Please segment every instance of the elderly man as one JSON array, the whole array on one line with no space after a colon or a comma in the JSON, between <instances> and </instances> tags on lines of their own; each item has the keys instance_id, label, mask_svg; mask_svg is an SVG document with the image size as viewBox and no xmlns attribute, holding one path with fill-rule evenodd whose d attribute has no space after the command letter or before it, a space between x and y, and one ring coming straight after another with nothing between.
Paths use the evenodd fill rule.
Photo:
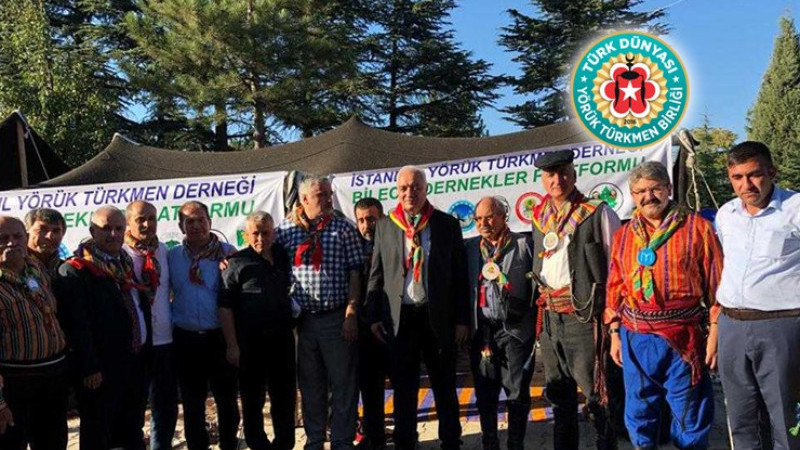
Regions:
<instances>
[{"instance_id":1,"label":"elderly man","mask_svg":"<svg viewBox=\"0 0 800 450\"><path fill-rule=\"evenodd\" d=\"M231 245L221 242L211 230L211 221L207 206L201 202L188 201L179 208L179 226L184 235L183 243L168 252L169 275L173 294L172 312L175 361L183 406L185 433L189 450L208 449L209 437L205 425L206 399L210 388L216 404L219 429L219 445L222 450L232 450L238 448L237 434L240 416L236 400L237 392L236 368L226 360L226 345L218 316L218 299L220 287L220 261L236 251Z\"/></svg>"},{"instance_id":2,"label":"elderly man","mask_svg":"<svg viewBox=\"0 0 800 450\"><path fill-rule=\"evenodd\" d=\"M149 401L151 409L151 426L150 441L152 450L171 449L177 418L177 378L174 366L169 274L166 246L157 238L157 212L154 205L143 201L134 201L126 207L127 228L123 250L132 258L135 277L147 288L141 292L151 306L152 340L152 348L148 358Z\"/></svg>"},{"instance_id":3,"label":"elderly man","mask_svg":"<svg viewBox=\"0 0 800 450\"><path fill-rule=\"evenodd\" d=\"M51 280L44 267L27 253L25 228L22 222L12 217L0 216L0 310L2 314L0 321L0 449L25 450L30 443L32 449L65 449L67 444L67 380L65 338L56 316L56 301L51 290Z\"/></svg>"},{"instance_id":4,"label":"elderly man","mask_svg":"<svg viewBox=\"0 0 800 450\"><path fill-rule=\"evenodd\" d=\"M464 244L458 220L434 208L427 200L427 183L424 171L408 165L399 171L397 177L398 204L387 217L377 222L368 291L368 305L374 335L381 340L390 342L393 371L395 422L394 440L397 449L412 449L416 446L417 406L420 377L420 362L424 361L432 386L439 423L439 438L443 449L460 449L461 430L456 389L456 348L468 339L470 319L468 285ZM383 314L387 301L390 314L387 319Z\"/></svg>"},{"instance_id":5,"label":"elderly man","mask_svg":"<svg viewBox=\"0 0 800 450\"><path fill-rule=\"evenodd\" d=\"M577 388L580 387L587 400L587 407L597 434L597 449L616 449L616 438L607 410L603 405L606 388L602 363L607 356L601 349L601 318L605 303L604 288L606 282L609 250L614 233L620 225L618 217L605 203L587 198L575 186L577 179L571 150L543 153L533 164L542 171L542 181L547 194L533 212L533 273L538 285L541 331L540 335L541 353L545 370L545 394L552 405L555 422L554 447L560 449L577 449L579 444L577 408Z\"/></svg>"},{"instance_id":6,"label":"elderly man","mask_svg":"<svg viewBox=\"0 0 800 450\"><path fill-rule=\"evenodd\" d=\"M774 450L800 449L800 437L797 414L800 402L800 245L800 193L781 188L773 183L777 175L769 149L763 143L748 141L734 146L728 156L728 176L737 197L721 207L716 222L724 253L724 267L717 297L723 311L719 319L719 372L725 394L729 421L734 447L752 449L769 448L769 443L764 444L765 436L760 436L758 417L769 416Z\"/></svg>"},{"instance_id":7,"label":"elderly man","mask_svg":"<svg viewBox=\"0 0 800 450\"><path fill-rule=\"evenodd\" d=\"M66 223L64 218L57 210L46 208L30 210L25 217L25 224L28 234L28 252L39 260L46 268L51 278L56 277L59 267L63 262L59 256L59 249L66 230Z\"/></svg>"},{"instance_id":8,"label":"elderly man","mask_svg":"<svg viewBox=\"0 0 800 450\"><path fill-rule=\"evenodd\" d=\"M508 415L508 450L523 450L526 429L531 402L530 391L533 364L528 362L533 350L536 316L532 301L532 286L525 276L532 266L532 243L529 237L511 232L506 224L507 212L503 203L494 197L485 197L477 203L474 216L479 235L466 242L473 330L471 362L481 426L483 449L496 450L500 448L497 429L498 399L501 388L506 392Z\"/></svg>"},{"instance_id":9,"label":"elderly man","mask_svg":"<svg viewBox=\"0 0 800 450\"><path fill-rule=\"evenodd\" d=\"M634 168L629 179L630 191L636 206L631 220L615 234L608 280L605 318L611 337L611 358L622 367L626 390L625 422L635 448L654 449L658 446L659 421L662 402L666 400L673 414L671 432L674 445L681 449L707 449L708 436L713 420L713 391L708 371L704 365L715 369L718 307L714 301L722 266L721 250L710 222L669 200L671 186L668 171L660 162L646 162ZM707 344L704 332L710 330Z\"/></svg>"},{"instance_id":10,"label":"elderly man","mask_svg":"<svg viewBox=\"0 0 800 450\"><path fill-rule=\"evenodd\" d=\"M359 387L361 394L363 409L362 432L362 440L357 447L367 449L380 449L386 446L386 434L384 420L384 387L389 364L388 352L385 343L378 341L371 331L369 321L366 315L366 308L362 308L359 315L359 335L358 339L359 357ZM382 203L374 198L362 198L354 206L354 213L358 230L361 236L366 256L362 274L362 300L366 299L366 291L374 242L375 227L378 220L384 216Z\"/></svg>"},{"instance_id":11,"label":"elderly man","mask_svg":"<svg viewBox=\"0 0 800 450\"><path fill-rule=\"evenodd\" d=\"M127 449L144 449L144 443L142 430L146 400L145 367L144 353L151 342L150 302L139 292L146 288L137 282L132 260L122 249L126 227L124 214L116 208L105 205L94 212L90 228L91 238L83 242L76 251L74 256L60 267L55 290L62 310L62 322L74 360L73 368L78 379L77 395L81 420L80 435L80 449L94 449L123 447Z\"/></svg>"},{"instance_id":12,"label":"elderly man","mask_svg":"<svg viewBox=\"0 0 800 450\"><path fill-rule=\"evenodd\" d=\"M255 450L291 450L295 444L294 422L295 400L295 343L292 331L292 308L289 296L291 266L288 255L282 247L274 245L274 221L268 213L260 211L250 214L246 219L245 238L249 246L228 258L228 267L223 271L219 302L219 313L226 342L228 362L239 367L240 389L245 439L249 448ZM263 411L267 389L270 397L270 410L276 438L270 442L264 430Z\"/></svg>"},{"instance_id":13,"label":"elderly man","mask_svg":"<svg viewBox=\"0 0 800 450\"><path fill-rule=\"evenodd\" d=\"M302 310L298 325L298 379L302 396L303 419L307 438L306 450L322 449L325 439L329 386L332 394L331 445L333 449L352 448L355 435L358 397L357 382L357 349L355 343L358 334L357 307L360 301L360 273L363 263L363 250L356 230L349 222L333 213L331 184L328 179L311 176L302 181L299 188L300 204L277 228L276 242L286 249L292 261L292 297Z\"/></svg>"}]
</instances>

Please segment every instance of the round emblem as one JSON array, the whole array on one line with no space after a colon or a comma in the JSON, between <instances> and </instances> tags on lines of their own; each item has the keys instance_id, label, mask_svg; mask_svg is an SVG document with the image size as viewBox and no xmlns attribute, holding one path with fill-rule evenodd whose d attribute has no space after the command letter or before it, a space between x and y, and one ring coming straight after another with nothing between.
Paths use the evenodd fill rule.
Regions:
<instances>
[{"instance_id":1,"label":"round emblem","mask_svg":"<svg viewBox=\"0 0 800 450\"><path fill-rule=\"evenodd\" d=\"M498 278L500 274L500 267L496 263L492 262L487 262L483 267L481 272L484 279L490 280L490 281L494 280Z\"/></svg>"},{"instance_id":2,"label":"round emblem","mask_svg":"<svg viewBox=\"0 0 800 450\"><path fill-rule=\"evenodd\" d=\"M39 289L40 285L38 281L34 278L33 277L29 277L26 281L26 285L29 290L34 291Z\"/></svg>"},{"instance_id":3,"label":"round emblem","mask_svg":"<svg viewBox=\"0 0 800 450\"><path fill-rule=\"evenodd\" d=\"M652 266L656 261L656 255L655 251L649 248L644 248L638 252L637 256L637 260L640 265L645 266Z\"/></svg>"},{"instance_id":4,"label":"round emblem","mask_svg":"<svg viewBox=\"0 0 800 450\"><path fill-rule=\"evenodd\" d=\"M602 142L617 148L640 148L654 144L669 136L678 126L687 108L689 93L688 75L685 66L672 48L662 40L646 33L635 31L624 31L601 38L590 45L575 65L571 80L572 104L576 115L588 132Z\"/></svg>"},{"instance_id":5,"label":"round emblem","mask_svg":"<svg viewBox=\"0 0 800 450\"><path fill-rule=\"evenodd\" d=\"M474 216L474 205L468 201L460 200L452 204L448 211L448 213L458 219L460 223L462 232L468 231L475 227Z\"/></svg>"},{"instance_id":6,"label":"round emblem","mask_svg":"<svg viewBox=\"0 0 800 450\"><path fill-rule=\"evenodd\" d=\"M620 210L624 202L624 197L623 192L616 184L605 182L601 182L590 190L588 196L595 199L604 201L607 205L616 211Z\"/></svg>"},{"instance_id":7,"label":"round emblem","mask_svg":"<svg viewBox=\"0 0 800 450\"><path fill-rule=\"evenodd\" d=\"M544 235L543 241L543 245L545 250L550 251L555 250L558 246L560 238L556 232L551 231Z\"/></svg>"},{"instance_id":8,"label":"round emblem","mask_svg":"<svg viewBox=\"0 0 800 450\"><path fill-rule=\"evenodd\" d=\"M534 192L527 192L518 197L515 206L515 212L518 219L523 223L527 225L532 225L532 214L535 207L542 202L543 197L539 194Z\"/></svg>"}]
</instances>

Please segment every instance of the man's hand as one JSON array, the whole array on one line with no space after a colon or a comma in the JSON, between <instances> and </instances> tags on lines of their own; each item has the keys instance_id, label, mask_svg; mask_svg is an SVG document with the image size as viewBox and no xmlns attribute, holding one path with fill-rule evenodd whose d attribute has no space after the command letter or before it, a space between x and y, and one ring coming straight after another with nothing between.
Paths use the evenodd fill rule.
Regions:
<instances>
[{"instance_id":1,"label":"man's hand","mask_svg":"<svg viewBox=\"0 0 800 450\"><path fill-rule=\"evenodd\" d=\"M460 346L466 344L468 340L469 336L469 326L465 325L456 325L455 336L455 343Z\"/></svg>"},{"instance_id":2,"label":"man's hand","mask_svg":"<svg viewBox=\"0 0 800 450\"><path fill-rule=\"evenodd\" d=\"M229 363L235 367L239 368L240 362L240 350L239 345L236 344L232 345L228 345L226 349L226 358Z\"/></svg>"},{"instance_id":3,"label":"man's hand","mask_svg":"<svg viewBox=\"0 0 800 450\"><path fill-rule=\"evenodd\" d=\"M618 332L611 334L610 355L615 364L622 368L623 363L621 349L621 340Z\"/></svg>"},{"instance_id":4,"label":"man's hand","mask_svg":"<svg viewBox=\"0 0 800 450\"><path fill-rule=\"evenodd\" d=\"M101 372L97 372L84 378L83 383L86 388L90 390L95 390L100 387L103 381L102 374Z\"/></svg>"},{"instance_id":5,"label":"man's hand","mask_svg":"<svg viewBox=\"0 0 800 450\"><path fill-rule=\"evenodd\" d=\"M358 336L358 329L356 309L355 305L348 305L346 309L344 322L342 328L342 336L347 343L352 343L356 341Z\"/></svg>"},{"instance_id":6,"label":"man's hand","mask_svg":"<svg viewBox=\"0 0 800 450\"><path fill-rule=\"evenodd\" d=\"M14 423L13 415L10 409L5 402L0 407L0 435L6 433L7 427L16 425Z\"/></svg>"},{"instance_id":7,"label":"man's hand","mask_svg":"<svg viewBox=\"0 0 800 450\"><path fill-rule=\"evenodd\" d=\"M220 271L225 271L229 266L229 261L227 257L226 257L221 260L220 259L219 266L218 266Z\"/></svg>"},{"instance_id":8,"label":"man's hand","mask_svg":"<svg viewBox=\"0 0 800 450\"><path fill-rule=\"evenodd\" d=\"M378 322L371 324L370 328L372 333L381 343L386 344L385 336L387 335L386 331L382 322Z\"/></svg>"},{"instance_id":9,"label":"man's hand","mask_svg":"<svg viewBox=\"0 0 800 450\"><path fill-rule=\"evenodd\" d=\"M717 357L718 335L718 329L717 324L711 324L709 331L709 335L707 341L705 362L709 369L709 370L714 371L717 369Z\"/></svg>"}]
</instances>

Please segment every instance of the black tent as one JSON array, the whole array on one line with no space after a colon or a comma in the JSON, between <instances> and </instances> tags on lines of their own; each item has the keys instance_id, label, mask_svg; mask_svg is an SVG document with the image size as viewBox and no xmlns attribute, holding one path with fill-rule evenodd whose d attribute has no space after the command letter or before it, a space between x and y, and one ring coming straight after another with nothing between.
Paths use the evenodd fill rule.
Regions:
<instances>
[{"instance_id":1,"label":"black tent","mask_svg":"<svg viewBox=\"0 0 800 450\"><path fill-rule=\"evenodd\" d=\"M29 126L23 115L16 110L0 124L0 159L3 163L0 167L0 191L23 187L40 183L68 172L70 169L44 140ZM20 158L20 153L24 151L25 159Z\"/></svg>"}]
</instances>

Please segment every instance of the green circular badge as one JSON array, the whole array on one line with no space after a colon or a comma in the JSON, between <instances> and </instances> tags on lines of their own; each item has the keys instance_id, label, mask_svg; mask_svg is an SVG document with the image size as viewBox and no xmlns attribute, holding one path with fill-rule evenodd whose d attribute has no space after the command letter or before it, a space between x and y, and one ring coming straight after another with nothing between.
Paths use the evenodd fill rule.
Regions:
<instances>
[{"instance_id":1,"label":"green circular badge","mask_svg":"<svg viewBox=\"0 0 800 450\"><path fill-rule=\"evenodd\" d=\"M604 37L594 43L584 52L574 68L571 81L572 104L576 115L588 132L602 142L618 148L638 148L652 145L667 137L679 124L687 106L689 95L689 86L687 72L678 55L662 40L645 33L634 31L625 31Z\"/></svg>"}]
</instances>

